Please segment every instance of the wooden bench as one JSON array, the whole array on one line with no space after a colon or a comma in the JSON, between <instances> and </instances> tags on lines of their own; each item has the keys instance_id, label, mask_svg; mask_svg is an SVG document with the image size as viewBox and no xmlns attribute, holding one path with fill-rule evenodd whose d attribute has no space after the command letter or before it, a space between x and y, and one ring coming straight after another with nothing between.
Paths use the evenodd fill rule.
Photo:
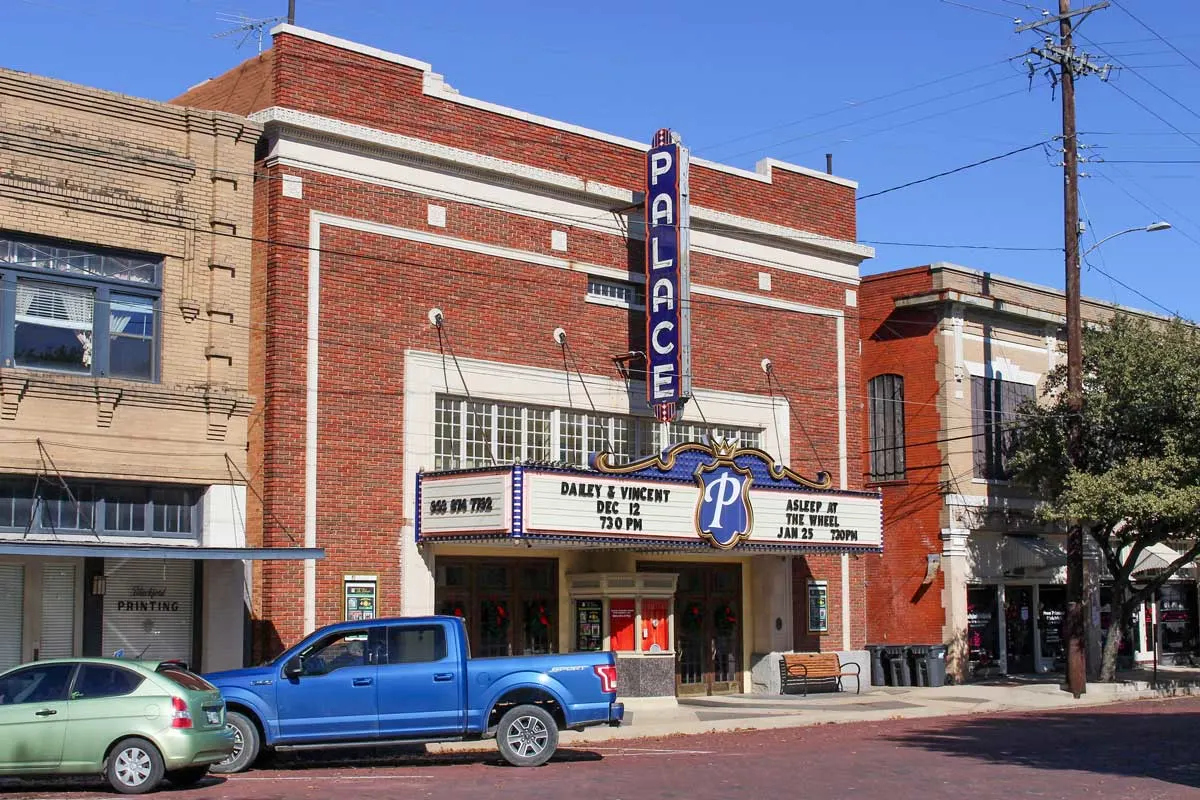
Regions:
<instances>
[{"instance_id":1,"label":"wooden bench","mask_svg":"<svg viewBox=\"0 0 1200 800\"><path fill-rule=\"evenodd\" d=\"M833 684L839 692L843 690L842 677L856 677L856 694L860 693L861 685L860 666L856 663L841 664L837 653L788 653L783 655L780 663L781 695L789 688L798 685L802 687L805 697L809 683L822 684Z\"/></svg>"}]
</instances>

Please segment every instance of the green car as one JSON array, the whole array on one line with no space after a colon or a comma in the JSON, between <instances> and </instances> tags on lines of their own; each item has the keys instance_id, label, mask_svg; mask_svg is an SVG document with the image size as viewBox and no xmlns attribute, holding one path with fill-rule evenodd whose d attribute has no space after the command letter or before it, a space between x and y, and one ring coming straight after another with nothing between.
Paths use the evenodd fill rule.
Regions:
<instances>
[{"instance_id":1,"label":"green car","mask_svg":"<svg viewBox=\"0 0 1200 800\"><path fill-rule=\"evenodd\" d=\"M179 788L194 785L206 775L210 765L228 758L234 749L234 735L226 729L224 699L218 690L179 662L142 662L119 659L81 658L38 661L0 673L0 775L104 775L116 792L137 794L155 790L165 778Z\"/></svg>"}]
</instances>

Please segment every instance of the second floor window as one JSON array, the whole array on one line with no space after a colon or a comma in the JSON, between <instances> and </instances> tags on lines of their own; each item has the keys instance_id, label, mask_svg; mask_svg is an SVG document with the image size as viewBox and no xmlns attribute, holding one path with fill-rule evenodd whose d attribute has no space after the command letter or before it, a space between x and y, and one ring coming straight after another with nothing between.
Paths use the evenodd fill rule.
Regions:
<instances>
[{"instance_id":1,"label":"second floor window","mask_svg":"<svg viewBox=\"0 0 1200 800\"><path fill-rule=\"evenodd\" d=\"M591 453L609 449L625 461L654 454L671 445L686 441L703 441L708 432L746 447L762 447L761 429L724 426L710 429L690 421L662 426L654 418L492 402L439 395L435 407L434 470L482 467L518 461L561 461L573 466L586 467Z\"/></svg>"},{"instance_id":2,"label":"second floor window","mask_svg":"<svg viewBox=\"0 0 1200 800\"><path fill-rule=\"evenodd\" d=\"M885 374L871 379L868 385L869 435L869 480L876 481L903 480L906 468L905 451L904 396L904 379L901 375Z\"/></svg>"},{"instance_id":3,"label":"second floor window","mask_svg":"<svg viewBox=\"0 0 1200 800\"><path fill-rule=\"evenodd\" d=\"M1020 428L1020 410L1023 404L1036 398L1036 386L974 375L971 380L973 463L973 476L980 479L1007 480L1012 476L1010 460L1016 446Z\"/></svg>"},{"instance_id":4,"label":"second floor window","mask_svg":"<svg viewBox=\"0 0 1200 800\"><path fill-rule=\"evenodd\" d=\"M25 479L0 480L0 531L9 530L43 533L81 533L155 537L160 538L192 538L201 529L199 520L201 491L193 487L147 486L131 484L99 484L71 483L69 492L60 487Z\"/></svg>"},{"instance_id":5,"label":"second floor window","mask_svg":"<svg viewBox=\"0 0 1200 800\"><path fill-rule=\"evenodd\" d=\"M148 257L113 254L0 235L0 365L95 376L148 381L157 380L158 305L160 300L160 261Z\"/></svg>"}]
</instances>

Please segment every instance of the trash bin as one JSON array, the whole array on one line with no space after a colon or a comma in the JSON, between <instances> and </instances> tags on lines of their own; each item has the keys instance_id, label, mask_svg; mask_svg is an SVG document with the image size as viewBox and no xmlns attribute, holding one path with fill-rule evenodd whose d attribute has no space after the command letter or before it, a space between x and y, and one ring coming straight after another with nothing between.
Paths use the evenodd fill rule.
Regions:
<instances>
[{"instance_id":1,"label":"trash bin","mask_svg":"<svg viewBox=\"0 0 1200 800\"><path fill-rule=\"evenodd\" d=\"M911 645L907 648L911 664L913 680L912 685L925 687L930 685L929 679L928 658L929 647L925 645Z\"/></svg>"},{"instance_id":2,"label":"trash bin","mask_svg":"<svg viewBox=\"0 0 1200 800\"><path fill-rule=\"evenodd\" d=\"M946 685L946 645L932 645L928 647L927 660L928 685L932 687L941 687Z\"/></svg>"},{"instance_id":3,"label":"trash bin","mask_svg":"<svg viewBox=\"0 0 1200 800\"><path fill-rule=\"evenodd\" d=\"M883 657L887 660L888 672L888 685L895 686L912 686L907 648L903 646L884 646L883 651Z\"/></svg>"},{"instance_id":4,"label":"trash bin","mask_svg":"<svg viewBox=\"0 0 1200 800\"><path fill-rule=\"evenodd\" d=\"M884 661L884 646L880 645L867 645L866 648L870 654L871 664L871 685L876 686L883 686L887 685Z\"/></svg>"}]
</instances>

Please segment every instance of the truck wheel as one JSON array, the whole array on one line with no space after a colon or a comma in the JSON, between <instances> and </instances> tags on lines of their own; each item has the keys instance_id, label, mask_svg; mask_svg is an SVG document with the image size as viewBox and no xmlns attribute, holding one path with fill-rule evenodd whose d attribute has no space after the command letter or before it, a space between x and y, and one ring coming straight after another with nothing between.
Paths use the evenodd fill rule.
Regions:
<instances>
[{"instance_id":1,"label":"truck wheel","mask_svg":"<svg viewBox=\"0 0 1200 800\"><path fill-rule=\"evenodd\" d=\"M118 792L124 794L140 794L152 791L160 785L164 776L164 763L161 755L156 747L144 739L131 737L120 741L110 752L105 769L105 775L111 787Z\"/></svg>"},{"instance_id":2,"label":"truck wheel","mask_svg":"<svg viewBox=\"0 0 1200 800\"><path fill-rule=\"evenodd\" d=\"M233 752L228 758L210 766L210 772L217 774L231 774L244 771L250 767L258 757L261 749L261 738L257 727L251 719L236 711L229 711L226 715L226 726L234 733L235 743Z\"/></svg>"},{"instance_id":3,"label":"truck wheel","mask_svg":"<svg viewBox=\"0 0 1200 800\"><path fill-rule=\"evenodd\" d=\"M526 704L517 706L506 712L501 719L497 731L498 748L503 758L513 766L528 767L540 766L550 759L556 751L558 740L558 729L554 718L540 706Z\"/></svg>"}]
</instances>

